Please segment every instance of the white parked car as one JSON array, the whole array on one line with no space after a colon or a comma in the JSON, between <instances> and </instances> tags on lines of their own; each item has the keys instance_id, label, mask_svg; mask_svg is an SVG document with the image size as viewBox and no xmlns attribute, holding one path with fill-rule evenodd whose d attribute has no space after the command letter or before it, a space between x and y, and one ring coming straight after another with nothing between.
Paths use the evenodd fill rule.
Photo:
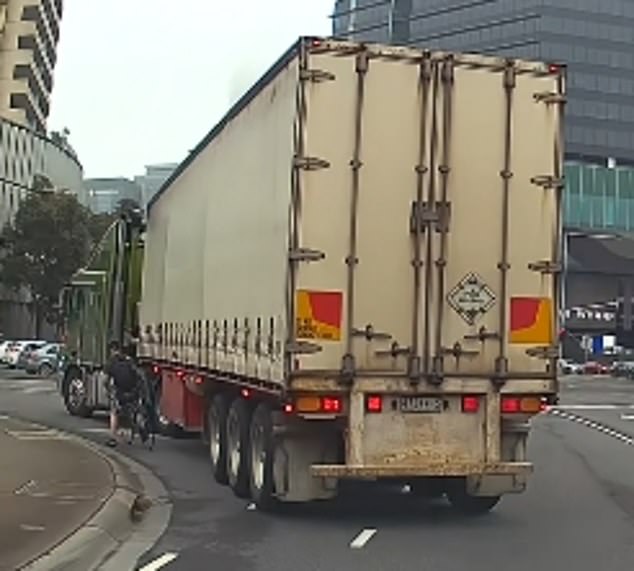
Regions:
<instances>
[{"instance_id":1,"label":"white parked car","mask_svg":"<svg viewBox=\"0 0 634 571\"><path fill-rule=\"evenodd\" d=\"M10 345L13 342L9 340L5 340L0 342L0 363L5 364L6 362L7 350Z\"/></svg>"},{"instance_id":2,"label":"white parked car","mask_svg":"<svg viewBox=\"0 0 634 571\"><path fill-rule=\"evenodd\" d=\"M15 368L18 364L20 357L25 349L28 347L39 347L45 344L45 341L35 340L19 340L11 343L7 349L6 358L6 362L9 368Z\"/></svg>"}]
</instances>

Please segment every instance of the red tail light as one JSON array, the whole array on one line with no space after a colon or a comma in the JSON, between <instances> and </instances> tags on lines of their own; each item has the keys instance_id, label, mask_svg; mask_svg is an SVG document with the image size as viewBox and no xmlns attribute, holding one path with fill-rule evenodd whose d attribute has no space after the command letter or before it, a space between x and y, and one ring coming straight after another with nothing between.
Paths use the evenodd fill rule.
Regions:
<instances>
[{"instance_id":1,"label":"red tail light","mask_svg":"<svg viewBox=\"0 0 634 571\"><path fill-rule=\"evenodd\" d=\"M251 392L249 389L245 388L244 387L241 391L241 393L242 397L246 399L250 398L251 394Z\"/></svg>"},{"instance_id":2,"label":"red tail light","mask_svg":"<svg viewBox=\"0 0 634 571\"><path fill-rule=\"evenodd\" d=\"M372 413L382 413L382 404L383 400L381 395L368 395L366 402L366 408L367 412Z\"/></svg>"},{"instance_id":3,"label":"red tail light","mask_svg":"<svg viewBox=\"0 0 634 571\"><path fill-rule=\"evenodd\" d=\"M294 408L292 403L285 403L283 409L286 414L291 414L294 412Z\"/></svg>"},{"instance_id":4,"label":"red tail light","mask_svg":"<svg viewBox=\"0 0 634 571\"><path fill-rule=\"evenodd\" d=\"M182 379L183 379L185 375L184 371L180 370L177 370L176 373L177 378Z\"/></svg>"},{"instance_id":5,"label":"red tail light","mask_svg":"<svg viewBox=\"0 0 634 571\"><path fill-rule=\"evenodd\" d=\"M514 397L503 397L501 403L501 412L505 414L511 414L520 412L521 410L520 398Z\"/></svg>"},{"instance_id":6,"label":"red tail light","mask_svg":"<svg viewBox=\"0 0 634 571\"><path fill-rule=\"evenodd\" d=\"M322 402L322 408L323 412L328 413L337 413L341 412L342 406L342 400L338 397L323 397Z\"/></svg>"},{"instance_id":7,"label":"red tail light","mask_svg":"<svg viewBox=\"0 0 634 571\"><path fill-rule=\"evenodd\" d=\"M463 396L462 401L462 411L465 413L477 413L479 410L480 402L480 398L477 396Z\"/></svg>"},{"instance_id":8,"label":"red tail light","mask_svg":"<svg viewBox=\"0 0 634 571\"><path fill-rule=\"evenodd\" d=\"M154 374L159 374L160 372L160 367L157 365L153 365L152 370Z\"/></svg>"},{"instance_id":9,"label":"red tail light","mask_svg":"<svg viewBox=\"0 0 634 571\"><path fill-rule=\"evenodd\" d=\"M525 396L521 397L517 396L508 396L506 397L502 397L501 406L501 410L502 414L513 414L517 413L530 414L537 414L544 410L544 399L539 396Z\"/></svg>"}]
</instances>

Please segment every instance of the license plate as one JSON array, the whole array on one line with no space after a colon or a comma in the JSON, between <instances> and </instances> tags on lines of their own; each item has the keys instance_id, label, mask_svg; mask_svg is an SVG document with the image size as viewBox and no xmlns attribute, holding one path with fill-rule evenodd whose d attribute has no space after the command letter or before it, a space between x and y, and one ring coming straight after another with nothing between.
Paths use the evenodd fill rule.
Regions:
<instances>
[{"instance_id":1,"label":"license plate","mask_svg":"<svg viewBox=\"0 0 634 571\"><path fill-rule=\"evenodd\" d=\"M438 398L411 396L404 396L399 398L399 411L405 413L440 413L443 408L443 403L442 399Z\"/></svg>"}]
</instances>

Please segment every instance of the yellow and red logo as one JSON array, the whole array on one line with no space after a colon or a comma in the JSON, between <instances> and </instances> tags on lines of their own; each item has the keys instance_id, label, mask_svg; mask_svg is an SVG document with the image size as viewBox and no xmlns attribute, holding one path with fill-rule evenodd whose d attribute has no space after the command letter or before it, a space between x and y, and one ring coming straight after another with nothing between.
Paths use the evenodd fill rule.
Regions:
<instances>
[{"instance_id":1,"label":"yellow and red logo","mask_svg":"<svg viewBox=\"0 0 634 571\"><path fill-rule=\"evenodd\" d=\"M552 302L550 298L530 297L515 297L511 299L510 308L510 342L514 344L540 344L549 345L553 343L552 334L552 324L553 320L552 307Z\"/></svg>"},{"instance_id":2,"label":"yellow and red logo","mask_svg":"<svg viewBox=\"0 0 634 571\"><path fill-rule=\"evenodd\" d=\"M297 299L296 337L306 339L315 339L337 341L341 340L341 329L343 298L343 292L327 291L297 290Z\"/></svg>"}]
</instances>

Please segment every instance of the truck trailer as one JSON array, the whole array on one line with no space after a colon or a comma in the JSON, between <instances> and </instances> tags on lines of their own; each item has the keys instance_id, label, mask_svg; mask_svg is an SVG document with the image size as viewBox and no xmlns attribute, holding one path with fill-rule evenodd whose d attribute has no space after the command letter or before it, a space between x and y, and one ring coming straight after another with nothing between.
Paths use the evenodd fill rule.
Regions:
<instances>
[{"instance_id":1,"label":"truck trailer","mask_svg":"<svg viewBox=\"0 0 634 571\"><path fill-rule=\"evenodd\" d=\"M266 510L282 502L303 502L334 497L341 479L407 481L419 493L445 494L453 506L467 514L490 511L504 494L523 492L532 469L526 450L532 420L556 398L562 226L561 215L565 67L555 64L316 38L301 38L237 103L176 170L148 205L139 312L138 359L161 386L161 415L170 426L202 433L216 480Z\"/></svg>"}]
</instances>

